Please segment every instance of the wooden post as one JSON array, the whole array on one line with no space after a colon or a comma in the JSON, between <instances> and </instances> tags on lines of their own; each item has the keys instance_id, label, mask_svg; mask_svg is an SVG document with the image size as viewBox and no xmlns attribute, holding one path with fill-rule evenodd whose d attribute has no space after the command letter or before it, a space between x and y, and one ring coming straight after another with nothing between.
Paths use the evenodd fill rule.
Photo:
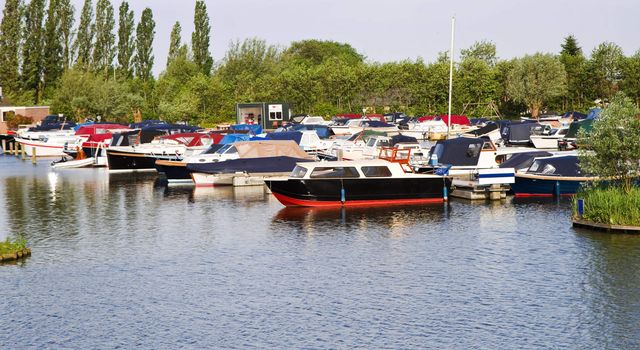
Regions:
<instances>
[{"instance_id":1,"label":"wooden post","mask_svg":"<svg viewBox=\"0 0 640 350\"><path fill-rule=\"evenodd\" d=\"M2 139L2 146L3 154L6 154L7 153L6 140L7 139Z\"/></svg>"},{"instance_id":2,"label":"wooden post","mask_svg":"<svg viewBox=\"0 0 640 350\"><path fill-rule=\"evenodd\" d=\"M26 146L22 145L21 152L21 158L23 161L26 160L26 152L25 147Z\"/></svg>"},{"instance_id":3,"label":"wooden post","mask_svg":"<svg viewBox=\"0 0 640 350\"><path fill-rule=\"evenodd\" d=\"M32 164L36 165L35 164L37 163L36 154L36 148L34 147L32 147Z\"/></svg>"},{"instance_id":4,"label":"wooden post","mask_svg":"<svg viewBox=\"0 0 640 350\"><path fill-rule=\"evenodd\" d=\"M13 155L14 151L14 146L15 142L13 142L9 144L9 154L12 155Z\"/></svg>"}]
</instances>

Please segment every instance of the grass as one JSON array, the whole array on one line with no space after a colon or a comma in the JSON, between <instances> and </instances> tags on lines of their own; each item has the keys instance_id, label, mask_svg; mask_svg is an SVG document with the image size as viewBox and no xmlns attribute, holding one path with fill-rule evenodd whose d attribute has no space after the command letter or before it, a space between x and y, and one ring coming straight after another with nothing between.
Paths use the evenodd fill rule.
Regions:
<instances>
[{"instance_id":1,"label":"grass","mask_svg":"<svg viewBox=\"0 0 640 350\"><path fill-rule=\"evenodd\" d=\"M577 199L584 199L584 213L581 217L585 220L603 224L634 226L640 226L640 187L633 187L629 193L625 193L619 186L595 186L582 189L573 199L573 215L577 218Z\"/></svg>"},{"instance_id":2,"label":"grass","mask_svg":"<svg viewBox=\"0 0 640 350\"><path fill-rule=\"evenodd\" d=\"M12 241L8 238L4 241L0 241L0 254L10 254L26 249L26 240L23 236L18 236Z\"/></svg>"}]
</instances>

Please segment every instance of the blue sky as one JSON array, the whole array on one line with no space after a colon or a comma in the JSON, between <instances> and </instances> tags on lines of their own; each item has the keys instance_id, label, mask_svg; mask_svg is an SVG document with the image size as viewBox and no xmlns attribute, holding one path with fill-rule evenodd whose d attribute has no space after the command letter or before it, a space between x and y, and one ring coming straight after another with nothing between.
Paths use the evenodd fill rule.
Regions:
<instances>
[{"instance_id":1,"label":"blue sky","mask_svg":"<svg viewBox=\"0 0 640 350\"><path fill-rule=\"evenodd\" d=\"M265 39L268 43L286 46L292 41L311 38L348 42L372 61L391 61L421 57L428 61L435 60L438 52L449 49L451 16L456 16L456 52L480 40L488 40L496 43L499 58L509 58L535 52L559 52L563 38L569 34L575 35L587 55L600 42L611 41L621 46L627 56L635 53L640 47L640 2L636 0L581 0L476 0L280 0L206 0L212 26L212 54L216 61L221 60L231 40L255 37ZM164 68L171 27L175 21L180 21L183 27L183 40L190 41L195 0L129 0L137 21L144 7L152 8L157 25L154 45L155 63L154 71L157 75ZM84 0L72 0L78 15ZM117 12L120 0L112 0ZM0 0L0 5L3 9L5 0Z\"/></svg>"}]
</instances>

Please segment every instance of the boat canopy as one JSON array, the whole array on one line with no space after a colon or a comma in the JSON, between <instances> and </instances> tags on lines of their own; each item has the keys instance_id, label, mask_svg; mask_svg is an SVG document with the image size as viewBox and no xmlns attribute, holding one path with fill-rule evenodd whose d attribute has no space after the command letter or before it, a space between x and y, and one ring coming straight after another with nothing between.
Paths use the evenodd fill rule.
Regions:
<instances>
[{"instance_id":1,"label":"boat canopy","mask_svg":"<svg viewBox=\"0 0 640 350\"><path fill-rule=\"evenodd\" d=\"M151 126L168 124L166 122L159 120L144 120L144 121L137 123L133 123L129 124L129 128L133 129L137 129Z\"/></svg>"},{"instance_id":2,"label":"boat canopy","mask_svg":"<svg viewBox=\"0 0 640 350\"><path fill-rule=\"evenodd\" d=\"M537 122L531 121L523 121L521 122L510 122L502 123L501 128L501 134L502 138L505 142L512 143L527 143L530 141L530 137L534 128L539 125Z\"/></svg>"},{"instance_id":3,"label":"boat canopy","mask_svg":"<svg viewBox=\"0 0 640 350\"><path fill-rule=\"evenodd\" d=\"M486 140L481 138L471 138L462 137L451 139L438 141L431 151L429 155L437 155L439 164L449 164L453 166L474 166L478 164L478 162L482 148Z\"/></svg>"},{"instance_id":4,"label":"boat canopy","mask_svg":"<svg viewBox=\"0 0 640 350\"><path fill-rule=\"evenodd\" d=\"M249 132L255 135L260 134L263 132L261 125L257 124L234 124L236 125L231 125L230 128L232 130L249 130Z\"/></svg>"},{"instance_id":5,"label":"boat canopy","mask_svg":"<svg viewBox=\"0 0 640 350\"><path fill-rule=\"evenodd\" d=\"M308 154L301 149L295 141L287 140L266 140L264 141L243 141L234 143L234 146L238 152L239 158L255 158L268 157L287 156L297 158L311 158Z\"/></svg>"},{"instance_id":6,"label":"boat canopy","mask_svg":"<svg viewBox=\"0 0 640 350\"><path fill-rule=\"evenodd\" d=\"M471 124L467 116L459 115L451 115L451 124L463 125L470 126ZM448 124L449 119L449 115L433 115L431 116L425 116L418 118L418 122L422 122L430 120L441 120L446 124Z\"/></svg>"},{"instance_id":7,"label":"boat canopy","mask_svg":"<svg viewBox=\"0 0 640 350\"><path fill-rule=\"evenodd\" d=\"M416 143L418 142L416 138L414 137L399 134L391 137L391 145L394 146L399 143Z\"/></svg>"},{"instance_id":8,"label":"boat canopy","mask_svg":"<svg viewBox=\"0 0 640 350\"><path fill-rule=\"evenodd\" d=\"M468 134L471 134L476 136L480 136L485 135L497 129L498 129L498 124L490 121L488 122L487 122L485 126L482 127L472 131L469 131Z\"/></svg>"},{"instance_id":9,"label":"boat canopy","mask_svg":"<svg viewBox=\"0 0 640 350\"><path fill-rule=\"evenodd\" d=\"M76 131L75 135L86 135L99 134L110 133L116 130L121 130L123 131L129 128L123 124L107 123L93 123L91 124L83 125L79 127Z\"/></svg>"},{"instance_id":10,"label":"boat canopy","mask_svg":"<svg viewBox=\"0 0 640 350\"><path fill-rule=\"evenodd\" d=\"M331 128L326 125L310 124L296 124L288 128L287 127L288 131L293 131L312 130L316 131L316 132L321 139L326 139L334 135L335 135L331 129Z\"/></svg>"},{"instance_id":11,"label":"boat canopy","mask_svg":"<svg viewBox=\"0 0 640 350\"><path fill-rule=\"evenodd\" d=\"M552 153L544 151L534 151L532 152L528 152L516 153L498 166L502 168L526 169L530 167L536 157L545 157L552 156Z\"/></svg>"},{"instance_id":12,"label":"boat canopy","mask_svg":"<svg viewBox=\"0 0 640 350\"><path fill-rule=\"evenodd\" d=\"M295 142L299 145L301 141L302 137L302 132L298 131L287 131L283 132L274 132L266 134L265 139L266 140L291 140Z\"/></svg>"},{"instance_id":13,"label":"boat canopy","mask_svg":"<svg viewBox=\"0 0 640 350\"><path fill-rule=\"evenodd\" d=\"M576 138L580 130L584 130L586 132L590 132L592 128L592 126L594 119L590 119L588 118L586 119L572 122L570 125L566 135L565 134L565 138Z\"/></svg>"},{"instance_id":14,"label":"boat canopy","mask_svg":"<svg viewBox=\"0 0 640 350\"><path fill-rule=\"evenodd\" d=\"M575 155L565 155L563 156L557 156L541 158L536 158L527 171L527 173L532 174L554 176L578 177L583 176L579 164L579 158Z\"/></svg>"},{"instance_id":15,"label":"boat canopy","mask_svg":"<svg viewBox=\"0 0 640 350\"><path fill-rule=\"evenodd\" d=\"M372 121L368 121L364 122L364 126L369 127L374 127L372 128L379 127L391 127L394 125L388 124L388 123L375 120L370 120Z\"/></svg>"},{"instance_id":16,"label":"boat canopy","mask_svg":"<svg viewBox=\"0 0 640 350\"><path fill-rule=\"evenodd\" d=\"M248 134L227 134L218 142L221 144L225 144L237 142L242 141L249 141L252 135Z\"/></svg>"}]
</instances>

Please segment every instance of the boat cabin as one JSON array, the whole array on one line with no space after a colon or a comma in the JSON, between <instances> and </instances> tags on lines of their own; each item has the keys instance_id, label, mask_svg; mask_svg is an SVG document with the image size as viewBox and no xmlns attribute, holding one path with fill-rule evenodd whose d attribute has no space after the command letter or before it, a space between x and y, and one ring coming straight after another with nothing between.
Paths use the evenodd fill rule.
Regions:
<instances>
[{"instance_id":1,"label":"boat cabin","mask_svg":"<svg viewBox=\"0 0 640 350\"><path fill-rule=\"evenodd\" d=\"M404 177L408 175L399 163L390 162L386 160L377 159L375 160L350 161L315 162L303 163L298 163L292 172L289 178L302 179L320 179L343 178L369 178L392 177Z\"/></svg>"}]
</instances>

